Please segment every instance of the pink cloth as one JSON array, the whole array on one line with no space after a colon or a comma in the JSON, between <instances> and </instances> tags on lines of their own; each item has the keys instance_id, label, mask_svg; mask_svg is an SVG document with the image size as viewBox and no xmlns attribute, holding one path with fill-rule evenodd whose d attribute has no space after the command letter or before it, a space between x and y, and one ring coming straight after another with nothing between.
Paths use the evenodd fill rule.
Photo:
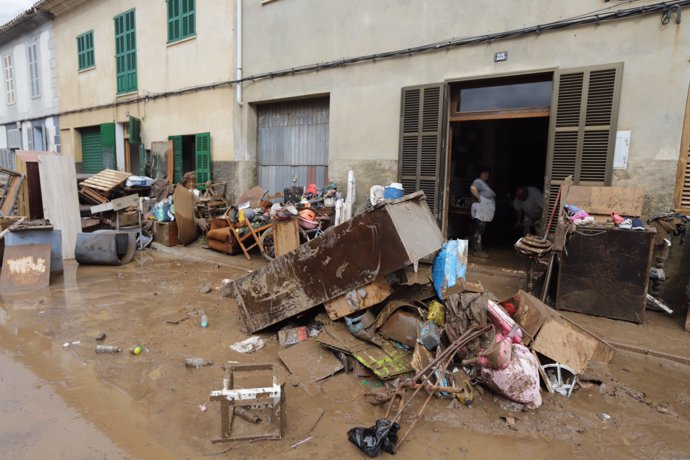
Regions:
<instances>
[{"instance_id":1,"label":"pink cloth","mask_svg":"<svg viewBox=\"0 0 690 460\"><path fill-rule=\"evenodd\" d=\"M485 367L480 368L480 376L485 383L500 394L511 400L524 404L531 409L535 409L541 406L542 402L540 385L539 364L528 348L520 344L513 344L511 361L505 369L496 370Z\"/></svg>"}]
</instances>

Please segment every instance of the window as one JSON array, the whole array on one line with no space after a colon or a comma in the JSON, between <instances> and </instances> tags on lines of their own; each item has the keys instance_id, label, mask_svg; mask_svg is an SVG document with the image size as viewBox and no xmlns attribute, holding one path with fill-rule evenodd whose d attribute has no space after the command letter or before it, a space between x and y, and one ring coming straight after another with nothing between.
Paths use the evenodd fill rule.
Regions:
<instances>
[{"instance_id":1,"label":"window","mask_svg":"<svg viewBox=\"0 0 690 460\"><path fill-rule=\"evenodd\" d=\"M471 112L501 110L513 110L527 108L550 108L552 85L551 81L507 84L491 86L461 89L460 94L458 112Z\"/></svg>"},{"instance_id":2,"label":"window","mask_svg":"<svg viewBox=\"0 0 690 460\"><path fill-rule=\"evenodd\" d=\"M168 32L168 42L171 43L189 37L194 36L196 32L195 23L195 0L167 0Z\"/></svg>"},{"instance_id":3,"label":"window","mask_svg":"<svg viewBox=\"0 0 690 460\"><path fill-rule=\"evenodd\" d=\"M93 31L90 31L78 36L77 35L78 63L78 68L80 71L94 67L95 65L94 44Z\"/></svg>"},{"instance_id":4,"label":"window","mask_svg":"<svg viewBox=\"0 0 690 460\"><path fill-rule=\"evenodd\" d=\"M5 87L6 102L9 106L15 103L15 98L14 77L12 55L8 55L4 56L2 60L3 64L3 71Z\"/></svg>"},{"instance_id":5,"label":"window","mask_svg":"<svg viewBox=\"0 0 690 460\"><path fill-rule=\"evenodd\" d=\"M116 54L116 68L117 94L129 93L137 90L137 73L136 50L135 17L135 10L133 9L119 15L114 18L115 30Z\"/></svg>"},{"instance_id":6,"label":"window","mask_svg":"<svg viewBox=\"0 0 690 460\"><path fill-rule=\"evenodd\" d=\"M31 97L34 98L40 97L40 87L38 51L38 47L36 43L32 43L27 47L28 53L28 59L30 82L31 93Z\"/></svg>"}]
</instances>

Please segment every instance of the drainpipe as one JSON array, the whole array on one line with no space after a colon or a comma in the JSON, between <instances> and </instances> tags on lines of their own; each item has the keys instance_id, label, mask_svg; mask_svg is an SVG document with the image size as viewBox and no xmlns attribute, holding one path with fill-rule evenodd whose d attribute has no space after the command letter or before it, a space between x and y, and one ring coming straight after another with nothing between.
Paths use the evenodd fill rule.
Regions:
<instances>
[{"instance_id":1,"label":"drainpipe","mask_svg":"<svg viewBox=\"0 0 690 460\"><path fill-rule=\"evenodd\" d=\"M238 81L242 79L242 9L242 0L236 0L236 74L236 78ZM238 82L236 85L236 98L238 105L243 106L242 97L242 83Z\"/></svg>"}]
</instances>

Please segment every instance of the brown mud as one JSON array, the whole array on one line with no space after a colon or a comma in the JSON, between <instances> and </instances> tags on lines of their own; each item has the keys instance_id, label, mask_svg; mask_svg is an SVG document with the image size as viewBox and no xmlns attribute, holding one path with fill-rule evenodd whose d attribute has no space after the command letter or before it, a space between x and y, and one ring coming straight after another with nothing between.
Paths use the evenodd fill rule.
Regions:
<instances>
[{"instance_id":1,"label":"brown mud","mask_svg":"<svg viewBox=\"0 0 690 460\"><path fill-rule=\"evenodd\" d=\"M284 382L289 374L276 355L280 348L274 333L260 333L267 347L247 355L229 350L230 344L246 338L234 300L221 298L217 290L204 294L199 289L208 282L218 288L222 279L242 276L247 270L198 261L188 262L169 255L148 251L124 267L81 267L67 262L64 275L53 280L49 289L3 296L0 300L0 415L0 440L9 458L274 458L364 458L347 440L346 431L355 426L370 426L386 409L372 406L361 397L378 382L342 373L316 384L286 384L287 427L282 440L229 444L211 444L220 435L220 411L217 403L209 402L209 391L221 388L224 362L274 363L279 380ZM681 363L620 351L609 365L595 366L588 372L596 383L586 382L570 398L544 393L544 406L533 412L510 412L506 402L487 391L469 408L449 400L433 400L396 458L559 458L593 456L608 458L690 458L690 368ZM95 354L95 335L106 333L104 344L119 345L124 351L118 354ZM198 315L174 325L165 322L202 309L209 317L209 328L201 329ZM213 367L185 369L184 358L199 357L214 361ZM126 350L138 344L145 350L137 357ZM402 433L413 420L408 416L402 420ZM600 413L610 414L609 421L601 421ZM292 449L293 444L311 437L308 441ZM198 408L205 402L206 413Z\"/></svg>"}]
</instances>

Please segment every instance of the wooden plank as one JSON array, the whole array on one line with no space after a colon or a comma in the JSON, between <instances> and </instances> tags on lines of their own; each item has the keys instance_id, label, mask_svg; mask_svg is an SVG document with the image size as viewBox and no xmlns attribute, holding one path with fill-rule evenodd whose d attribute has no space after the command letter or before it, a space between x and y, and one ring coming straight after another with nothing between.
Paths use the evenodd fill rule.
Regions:
<instances>
[{"instance_id":1,"label":"wooden plank","mask_svg":"<svg viewBox=\"0 0 690 460\"><path fill-rule=\"evenodd\" d=\"M109 202L95 206L91 207L91 213L94 214L107 211L117 211L131 207L138 207L139 201L139 196L136 194L132 194L124 197L116 198Z\"/></svg>"},{"instance_id":2,"label":"wooden plank","mask_svg":"<svg viewBox=\"0 0 690 460\"><path fill-rule=\"evenodd\" d=\"M330 318L333 320L349 315L360 310L369 308L382 302L392 294L392 287L385 277L381 277L373 282L368 284L362 288L351 291L334 299L324 302L324 306ZM364 289L364 296L359 290Z\"/></svg>"},{"instance_id":3,"label":"wooden plank","mask_svg":"<svg viewBox=\"0 0 690 460\"><path fill-rule=\"evenodd\" d=\"M582 373L594 354L597 347L597 341L593 337L583 334L565 320L552 318L545 321L533 343L531 349L559 363L564 364L571 368L577 373Z\"/></svg>"},{"instance_id":4,"label":"wooden plank","mask_svg":"<svg viewBox=\"0 0 690 460\"><path fill-rule=\"evenodd\" d=\"M77 235L81 230L80 215L75 165L73 157L69 155L54 156L50 155L41 155L38 160L44 213L45 218L49 219L56 229L62 230L62 252L64 260L74 259L74 255Z\"/></svg>"},{"instance_id":5,"label":"wooden plank","mask_svg":"<svg viewBox=\"0 0 690 460\"><path fill-rule=\"evenodd\" d=\"M19 206L19 215L28 217L30 215L29 206L29 190L28 179L22 183L19 195L18 208ZM22 174L27 178L27 167L26 163L24 159L18 155L15 155L16 161L16 171Z\"/></svg>"},{"instance_id":6,"label":"wooden plank","mask_svg":"<svg viewBox=\"0 0 690 460\"><path fill-rule=\"evenodd\" d=\"M2 202L2 206L0 209L4 215L12 215L16 202L21 190L21 186L24 176L16 172L2 168L0 168L0 172L8 176L8 185Z\"/></svg>"},{"instance_id":7,"label":"wooden plank","mask_svg":"<svg viewBox=\"0 0 690 460\"><path fill-rule=\"evenodd\" d=\"M166 142L168 143L167 166L167 183L172 185L174 177L174 150L173 143L170 139Z\"/></svg>"},{"instance_id":8,"label":"wooden plank","mask_svg":"<svg viewBox=\"0 0 690 460\"><path fill-rule=\"evenodd\" d=\"M299 229L298 220L295 218L292 219L284 220L278 220L274 221L273 230L275 250L275 257L279 257L292 251L300 246Z\"/></svg>"},{"instance_id":9,"label":"wooden plank","mask_svg":"<svg viewBox=\"0 0 690 460\"><path fill-rule=\"evenodd\" d=\"M517 295L520 301L518 310L514 316L515 320L529 336L536 337L530 348L554 360L571 367L585 365L591 360L609 362L615 354L615 349L602 339L584 329L574 322L564 317L560 313L544 304L537 298L523 291L519 291ZM540 340L541 334L545 331L545 336Z\"/></svg>"},{"instance_id":10,"label":"wooden plank","mask_svg":"<svg viewBox=\"0 0 690 460\"><path fill-rule=\"evenodd\" d=\"M612 187L590 186L573 185L570 189L567 204L572 204L586 210L588 213L609 216L612 211L616 212L618 215L637 217L641 216L644 197L644 188L622 187Z\"/></svg>"}]
</instances>

